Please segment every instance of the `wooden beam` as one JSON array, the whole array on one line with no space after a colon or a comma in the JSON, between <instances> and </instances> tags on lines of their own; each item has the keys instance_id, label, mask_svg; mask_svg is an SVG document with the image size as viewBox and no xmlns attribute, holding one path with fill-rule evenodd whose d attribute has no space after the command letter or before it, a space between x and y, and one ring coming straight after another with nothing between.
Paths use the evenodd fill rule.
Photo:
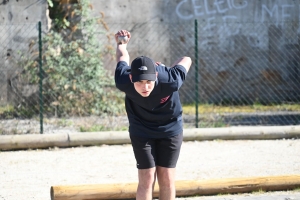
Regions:
<instances>
[{"instance_id":1,"label":"wooden beam","mask_svg":"<svg viewBox=\"0 0 300 200\"><path fill-rule=\"evenodd\" d=\"M10 150L34 148L62 147L99 145L104 144L121 144L130 143L128 131L106 131L104 132L95 132L73 133L42 134L12 135L0 135L0 150ZM294 138L300 138L300 125L295 126L252 127L236 127L214 128L200 128L184 129L184 141L205 140L213 140L217 139L230 140L240 140L244 139L251 140L256 140L260 139L264 140L271 139Z\"/></svg>"},{"instance_id":2,"label":"wooden beam","mask_svg":"<svg viewBox=\"0 0 300 200\"><path fill-rule=\"evenodd\" d=\"M291 175L287 176L256 177L246 178L236 178L215 180L191 181L176 181L176 196L210 195L233 193L239 193L256 191L260 190L267 191L273 191L293 189L300 187L300 175ZM126 199L135 198L137 183L124 183L120 184L100 184L88 185L66 186L51 186L51 200L73 200L118 199ZM154 192L154 197L158 197L158 188L157 183Z\"/></svg>"},{"instance_id":3,"label":"wooden beam","mask_svg":"<svg viewBox=\"0 0 300 200\"><path fill-rule=\"evenodd\" d=\"M60 147L65 147L69 145L69 136L66 132L61 134L37 134L17 135L1 135L0 138L0 149L3 150L29 149L32 148L32 149L39 148Z\"/></svg>"}]
</instances>

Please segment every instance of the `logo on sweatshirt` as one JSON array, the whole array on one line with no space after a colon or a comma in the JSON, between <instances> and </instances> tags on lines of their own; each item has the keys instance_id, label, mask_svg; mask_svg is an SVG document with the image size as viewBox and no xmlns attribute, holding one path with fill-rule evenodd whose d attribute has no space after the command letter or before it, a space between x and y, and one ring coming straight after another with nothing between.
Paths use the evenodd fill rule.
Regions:
<instances>
[{"instance_id":1,"label":"logo on sweatshirt","mask_svg":"<svg viewBox=\"0 0 300 200\"><path fill-rule=\"evenodd\" d=\"M160 102L161 104L165 102L169 99L170 96L168 96L163 98L160 100Z\"/></svg>"}]
</instances>

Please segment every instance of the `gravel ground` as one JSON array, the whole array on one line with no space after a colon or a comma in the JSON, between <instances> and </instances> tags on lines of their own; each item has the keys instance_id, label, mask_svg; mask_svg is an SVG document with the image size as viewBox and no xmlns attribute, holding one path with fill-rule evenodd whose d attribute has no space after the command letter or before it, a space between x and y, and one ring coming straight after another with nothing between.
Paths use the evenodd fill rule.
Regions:
<instances>
[{"instance_id":1,"label":"gravel ground","mask_svg":"<svg viewBox=\"0 0 300 200\"><path fill-rule=\"evenodd\" d=\"M45 150L5 151L0 151L0 200L27 200L31 199L44 200L50 200L50 187L57 185L68 185L87 184L110 183L137 182L137 172L133 155L132 149L130 145L103 145L101 146L66 148L53 148ZM214 141L190 142L184 142L177 167L177 180L204 180L226 178L234 178L243 177L289 175L300 174L300 140L294 140L246 140L228 141L218 140ZM254 193L237 195L207 196L203 196L179 199L192 200L231 200L235 199L242 200L256 200L260 199L265 200L283 200L300 199L300 190L295 191L277 192L258 194Z\"/></svg>"}]
</instances>

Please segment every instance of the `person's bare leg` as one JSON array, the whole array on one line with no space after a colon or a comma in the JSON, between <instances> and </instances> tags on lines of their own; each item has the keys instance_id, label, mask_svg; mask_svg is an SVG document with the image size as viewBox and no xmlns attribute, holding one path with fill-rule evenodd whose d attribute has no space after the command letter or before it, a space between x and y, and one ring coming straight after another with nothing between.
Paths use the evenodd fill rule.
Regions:
<instances>
[{"instance_id":1,"label":"person's bare leg","mask_svg":"<svg viewBox=\"0 0 300 200\"><path fill-rule=\"evenodd\" d=\"M138 177L139 181L137 190L136 199L137 200L152 200L152 197L155 183L156 177L156 168L154 167L155 168L143 169L139 169L138 172Z\"/></svg>"},{"instance_id":2,"label":"person's bare leg","mask_svg":"<svg viewBox=\"0 0 300 200\"><path fill-rule=\"evenodd\" d=\"M175 180L175 175L176 169L174 168L167 168L158 166L156 167L157 171L157 176L159 187L159 200L175 200L176 195Z\"/></svg>"}]
</instances>

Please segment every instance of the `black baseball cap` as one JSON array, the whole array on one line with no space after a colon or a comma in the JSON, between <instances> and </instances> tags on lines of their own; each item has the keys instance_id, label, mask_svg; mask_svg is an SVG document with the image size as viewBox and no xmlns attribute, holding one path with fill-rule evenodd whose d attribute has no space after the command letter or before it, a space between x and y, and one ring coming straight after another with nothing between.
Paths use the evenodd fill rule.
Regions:
<instances>
[{"instance_id":1,"label":"black baseball cap","mask_svg":"<svg viewBox=\"0 0 300 200\"><path fill-rule=\"evenodd\" d=\"M156 65L152 59L148 57L144 56L141 56L134 59L131 64L131 68L132 82L135 82L143 80L155 81L156 79Z\"/></svg>"}]
</instances>

